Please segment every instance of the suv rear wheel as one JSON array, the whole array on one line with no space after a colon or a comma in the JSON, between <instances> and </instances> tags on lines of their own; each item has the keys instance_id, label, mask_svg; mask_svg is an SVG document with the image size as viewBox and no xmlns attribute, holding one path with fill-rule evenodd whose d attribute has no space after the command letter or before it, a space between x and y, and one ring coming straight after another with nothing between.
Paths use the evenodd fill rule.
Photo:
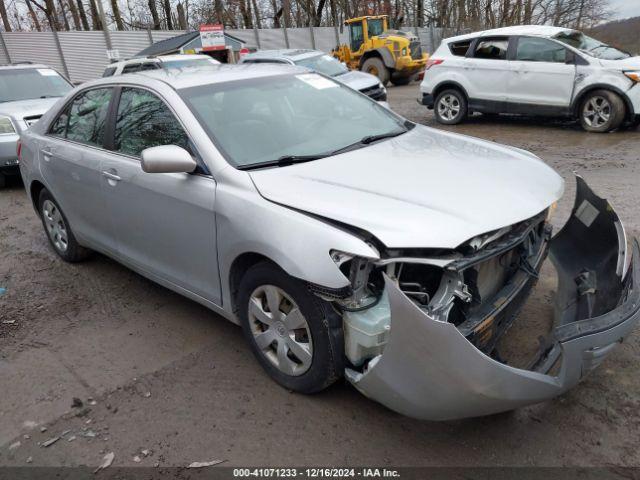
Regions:
<instances>
[{"instance_id":1,"label":"suv rear wheel","mask_svg":"<svg viewBox=\"0 0 640 480\"><path fill-rule=\"evenodd\" d=\"M620 96L608 90L597 90L588 94L583 101L580 110L580 121L583 129L590 132L603 133L618 129L624 121L626 114L626 108L624 102Z\"/></svg>"},{"instance_id":2,"label":"suv rear wheel","mask_svg":"<svg viewBox=\"0 0 640 480\"><path fill-rule=\"evenodd\" d=\"M453 89L449 89L440 93L437 97L434 105L434 109L436 120L440 123L448 125L458 124L466 118L468 111L468 105L464 94L458 90Z\"/></svg>"},{"instance_id":3,"label":"suv rear wheel","mask_svg":"<svg viewBox=\"0 0 640 480\"><path fill-rule=\"evenodd\" d=\"M241 280L238 295L239 315L244 334L257 360L272 378L285 388L302 393L313 393L326 388L342 376L344 369L344 343L341 318L328 303L310 293L305 283L292 277L272 263L265 261L250 268Z\"/></svg>"}]
</instances>

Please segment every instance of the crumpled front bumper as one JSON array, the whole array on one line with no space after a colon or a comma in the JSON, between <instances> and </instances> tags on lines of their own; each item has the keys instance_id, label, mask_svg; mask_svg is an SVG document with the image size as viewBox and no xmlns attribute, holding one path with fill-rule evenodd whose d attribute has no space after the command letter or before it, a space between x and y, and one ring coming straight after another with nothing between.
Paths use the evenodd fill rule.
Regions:
<instances>
[{"instance_id":1,"label":"crumpled front bumper","mask_svg":"<svg viewBox=\"0 0 640 480\"><path fill-rule=\"evenodd\" d=\"M518 369L492 359L476 348L453 324L433 319L412 301L387 276L386 285L391 312L391 329L389 339L382 354L372 359L363 373L347 369L346 376L363 394L402 414L420 419L445 420L492 414L543 401L561 394L574 386L606 357L632 330L640 319L640 248L636 239L633 243L633 254L630 268L626 268L626 239L622 225L608 202L594 195L583 180L578 177L578 191L572 216L563 229L551 240L550 255L558 273L558 291L556 295L556 315L554 327L547 340L547 347L532 370Z\"/></svg>"}]
</instances>

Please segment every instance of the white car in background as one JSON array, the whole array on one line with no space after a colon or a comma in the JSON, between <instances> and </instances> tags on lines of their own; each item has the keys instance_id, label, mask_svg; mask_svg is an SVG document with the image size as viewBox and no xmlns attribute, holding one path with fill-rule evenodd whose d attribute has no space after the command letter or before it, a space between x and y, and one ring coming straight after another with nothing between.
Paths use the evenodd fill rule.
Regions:
<instances>
[{"instance_id":1,"label":"white car in background","mask_svg":"<svg viewBox=\"0 0 640 480\"><path fill-rule=\"evenodd\" d=\"M270 63L300 66L325 75L362 93L377 101L386 102L387 98L387 90L377 77L368 73L359 71L350 71L345 65L335 58L321 51L302 49L283 49L281 50L261 50L243 57L240 63Z\"/></svg>"},{"instance_id":2,"label":"white car in background","mask_svg":"<svg viewBox=\"0 0 640 480\"><path fill-rule=\"evenodd\" d=\"M458 124L473 112L498 114L502 113L569 117L579 119L584 130L593 132L607 132L621 127L625 122L636 123L640 120L640 58L591 38L576 30L546 26L516 26L474 33L445 39L428 62L418 101L434 110L437 121L444 124Z\"/></svg>"},{"instance_id":3,"label":"white car in background","mask_svg":"<svg viewBox=\"0 0 640 480\"><path fill-rule=\"evenodd\" d=\"M171 55L144 57L139 57L121 61L109 65L105 70L102 76L107 77L122 74L161 69L168 70L215 65L219 65L220 62L206 55L198 54L177 54Z\"/></svg>"},{"instance_id":4,"label":"white car in background","mask_svg":"<svg viewBox=\"0 0 640 480\"><path fill-rule=\"evenodd\" d=\"M17 144L20 134L38 121L43 114L57 102L59 98L66 95L73 87L69 81L53 69L46 65L25 62L16 64L0 65L0 187L4 187L7 176L14 176L19 174L19 162L17 148Z\"/></svg>"}]
</instances>

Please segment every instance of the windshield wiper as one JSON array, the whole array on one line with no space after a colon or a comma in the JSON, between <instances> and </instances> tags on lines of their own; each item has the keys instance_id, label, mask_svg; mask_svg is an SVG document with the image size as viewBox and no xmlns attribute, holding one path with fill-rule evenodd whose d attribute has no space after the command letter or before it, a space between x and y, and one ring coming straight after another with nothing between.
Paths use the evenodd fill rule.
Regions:
<instances>
[{"instance_id":1,"label":"windshield wiper","mask_svg":"<svg viewBox=\"0 0 640 480\"><path fill-rule=\"evenodd\" d=\"M416 125L406 125L406 129L374 135L366 136L354 143L333 151L321 154L309 155L286 155L273 160L240 166L236 167L240 170L249 170L270 167L279 167L292 165L298 163L302 163L332 156L351 150L360 145L364 146L372 143L376 141L398 136L410 130Z\"/></svg>"},{"instance_id":2,"label":"windshield wiper","mask_svg":"<svg viewBox=\"0 0 640 480\"><path fill-rule=\"evenodd\" d=\"M326 154L304 155L287 155L280 157L276 160L272 160L245 165L238 166L237 168L241 170L248 170L269 167L279 167L288 166L299 163L302 163L327 157L332 153L328 153Z\"/></svg>"}]
</instances>

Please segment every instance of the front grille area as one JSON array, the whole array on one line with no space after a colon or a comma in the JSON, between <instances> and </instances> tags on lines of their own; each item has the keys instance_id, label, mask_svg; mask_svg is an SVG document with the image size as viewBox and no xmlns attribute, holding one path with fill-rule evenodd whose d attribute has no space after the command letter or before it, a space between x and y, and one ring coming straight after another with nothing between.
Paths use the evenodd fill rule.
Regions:
<instances>
[{"instance_id":1,"label":"front grille area","mask_svg":"<svg viewBox=\"0 0 640 480\"><path fill-rule=\"evenodd\" d=\"M377 101L387 101L387 95L385 89L378 86L374 86L361 90L361 94L362 93Z\"/></svg>"},{"instance_id":2,"label":"front grille area","mask_svg":"<svg viewBox=\"0 0 640 480\"><path fill-rule=\"evenodd\" d=\"M24 120L26 124L29 128L35 124L41 117L41 115L38 115L34 116L24 117Z\"/></svg>"},{"instance_id":3,"label":"front grille area","mask_svg":"<svg viewBox=\"0 0 640 480\"><path fill-rule=\"evenodd\" d=\"M521 236L509 249L499 248L515 241L511 235L497 241L486 249L491 251L493 246L495 254L464 268L463 273L465 282L473 298L472 302L465 304L458 303L454 309L456 313L450 320L457 324L458 329L478 348L488 354L492 352L498 340L514 321L536 282L543 262L547 255L550 235L550 227L538 217L535 222L525 222L515 227L516 231L525 228Z\"/></svg>"},{"instance_id":4,"label":"front grille area","mask_svg":"<svg viewBox=\"0 0 640 480\"><path fill-rule=\"evenodd\" d=\"M422 57L422 50L420 41L412 41L409 46L410 50L411 58L415 60L423 58Z\"/></svg>"}]
</instances>

